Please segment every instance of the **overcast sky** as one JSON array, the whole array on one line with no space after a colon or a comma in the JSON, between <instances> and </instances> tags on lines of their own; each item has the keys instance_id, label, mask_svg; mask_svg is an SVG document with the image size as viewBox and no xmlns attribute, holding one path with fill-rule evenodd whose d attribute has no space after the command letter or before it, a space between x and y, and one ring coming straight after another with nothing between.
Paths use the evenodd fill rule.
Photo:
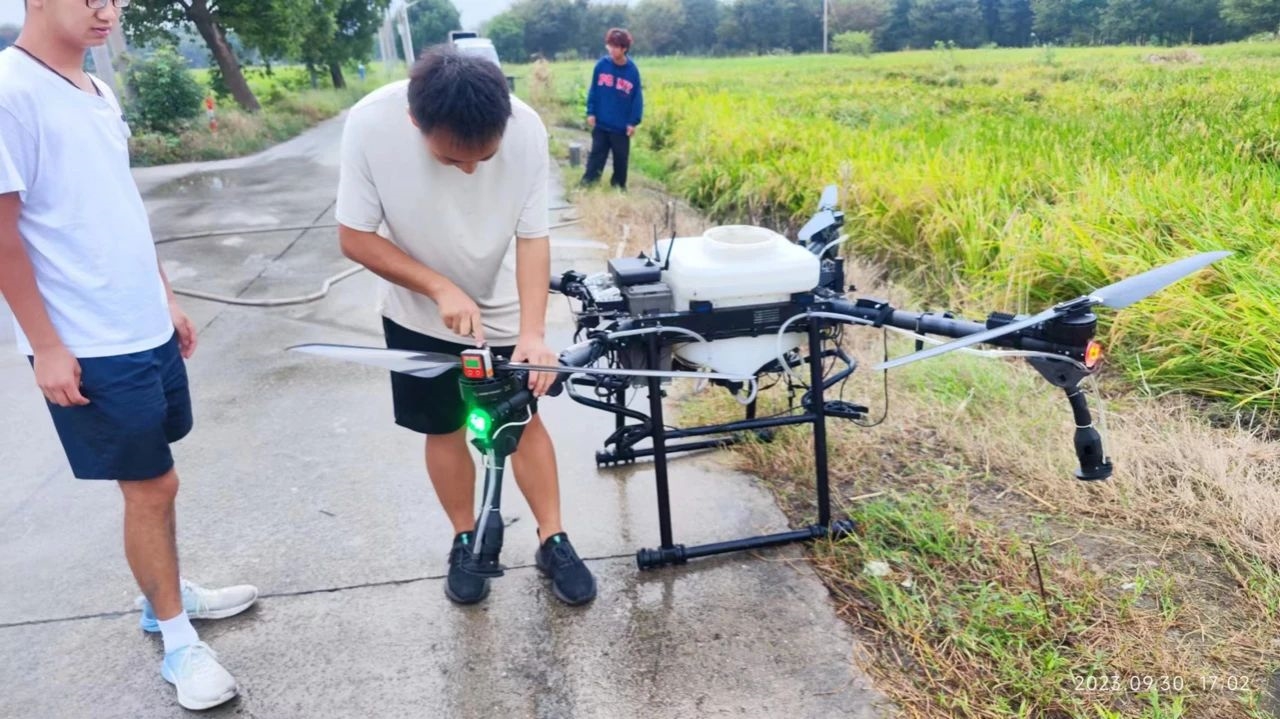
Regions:
<instances>
[{"instance_id":1,"label":"overcast sky","mask_svg":"<svg viewBox=\"0 0 1280 719\"><path fill-rule=\"evenodd\" d=\"M0 0L0 24L4 24L21 25L24 15L23 0Z\"/></svg>"}]
</instances>

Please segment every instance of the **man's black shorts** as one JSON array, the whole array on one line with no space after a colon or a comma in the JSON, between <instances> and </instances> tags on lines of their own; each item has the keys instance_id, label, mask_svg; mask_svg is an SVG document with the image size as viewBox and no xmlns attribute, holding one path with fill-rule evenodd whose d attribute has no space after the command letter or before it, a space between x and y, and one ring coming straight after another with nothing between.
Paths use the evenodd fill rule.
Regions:
<instances>
[{"instance_id":1,"label":"man's black shorts","mask_svg":"<svg viewBox=\"0 0 1280 719\"><path fill-rule=\"evenodd\" d=\"M458 385L460 374L454 371L435 378L415 377L392 371L391 379L395 424L422 434L449 434L464 428L467 412ZM417 333L383 317L384 334L388 348L459 355L473 346L454 343ZM490 347L495 355L510 357L514 351L514 346ZM531 405L533 413L537 411L536 402Z\"/></svg>"}]
</instances>

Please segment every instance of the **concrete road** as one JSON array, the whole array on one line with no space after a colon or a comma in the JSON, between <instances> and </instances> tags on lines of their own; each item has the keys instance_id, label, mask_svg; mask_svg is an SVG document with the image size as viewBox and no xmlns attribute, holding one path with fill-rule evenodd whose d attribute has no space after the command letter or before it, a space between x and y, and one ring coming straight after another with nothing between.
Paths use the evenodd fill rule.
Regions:
<instances>
[{"instance_id":1,"label":"concrete road","mask_svg":"<svg viewBox=\"0 0 1280 719\"><path fill-rule=\"evenodd\" d=\"M379 370L339 364L283 351L303 341L379 344L373 277L361 271L336 283L324 298L304 304L262 308L188 298L185 305L202 330L200 348L189 364L197 422L195 433L175 447L181 475L179 538L185 576L206 584L254 582L264 596L243 616L196 626L242 683L242 695L211 716L298 717L879 717L878 696L852 662L855 641L796 547L694 561L686 567L639 573L633 553L659 543L651 467L596 470L593 457L613 419L562 397L542 404L557 445L567 530L599 579L600 597L587 608L560 605L531 564L536 544L534 520L512 482L505 497L507 575L496 580L488 602L472 609L452 606L442 592L451 532L424 474L421 438L392 424L387 375ZM115 485L72 479L25 359L11 349L0 353L0 453L4 478L0 518L0 716L38 719L181 716L171 688L158 674L162 644L137 628L136 591L120 548L121 502ZM244 160L139 171L165 267L176 286L229 299L269 300L307 295L352 266L337 250L332 215L341 117L265 154ZM691 544L786 530L786 520L759 484L704 455L672 462L676 541ZM556 231L556 266L602 267L602 248L567 227ZM569 344L570 327L562 303L554 303L553 345ZM1 305L0 347L13 347L10 319Z\"/></svg>"}]
</instances>

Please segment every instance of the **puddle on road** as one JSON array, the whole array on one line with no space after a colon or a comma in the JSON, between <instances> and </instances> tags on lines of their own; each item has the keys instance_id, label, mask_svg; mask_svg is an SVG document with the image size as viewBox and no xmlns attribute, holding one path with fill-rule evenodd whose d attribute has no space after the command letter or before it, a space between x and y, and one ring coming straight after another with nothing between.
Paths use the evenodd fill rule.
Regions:
<instances>
[{"instance_id":1,"label":"puddle on road","mask_svg":"<svg viewBox=\"0 0 1280 719\"><path fill-rule=\"evenodd\" d=\"M323 176L324 169L314 162L304 159L288 159L229 170L194 173L160 185L147 193L150 198L177 198L234 192L238 194L249 192L256 193L273 189L286 191L305 189L308 178Z\"/></svg>"}]
</instances>

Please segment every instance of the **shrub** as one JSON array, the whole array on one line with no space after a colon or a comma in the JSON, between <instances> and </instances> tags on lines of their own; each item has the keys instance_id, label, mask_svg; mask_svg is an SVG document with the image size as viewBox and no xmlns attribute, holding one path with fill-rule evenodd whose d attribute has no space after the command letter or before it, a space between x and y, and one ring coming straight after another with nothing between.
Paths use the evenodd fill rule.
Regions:
<instances>
[{"instance_id":1,"label":"shrub","mask_svg":"<svg viewBox=\"0 0 1280 719\"><path fill-rule=\"evenodd\" d=\"M133 96L129 109L132 123L143 129L159 132L171 132L199 114L205 93L187 68L187 60L170 46L164 46L145 59L134 61L125 75Z\"/></svg>"},{"instance_id":2,"label":"shrub","mask_svg":"<svg viewBox=\"0 0 1280 719\"><path fill-rule=\"evenodd\" d=\"M874 41L871 33L863 31L853 31L836 34L832 39L833 49L839 53L869 56L873 53Z\"/></svg>"},{"instance_id":3,"label":"shrub","mask_svg":"<svg viewBox=\"0 0 1280 719\"><path fill-rule=\"evenodd\" d=\"M182 126L184 122L199 115L204 92L190 73L185 59L171 46L162 46L149 57L131 64L126 75L133 97L129 107L131 122L143 129L161 132L171 132Z\"/></svg>"}]
</instances>

